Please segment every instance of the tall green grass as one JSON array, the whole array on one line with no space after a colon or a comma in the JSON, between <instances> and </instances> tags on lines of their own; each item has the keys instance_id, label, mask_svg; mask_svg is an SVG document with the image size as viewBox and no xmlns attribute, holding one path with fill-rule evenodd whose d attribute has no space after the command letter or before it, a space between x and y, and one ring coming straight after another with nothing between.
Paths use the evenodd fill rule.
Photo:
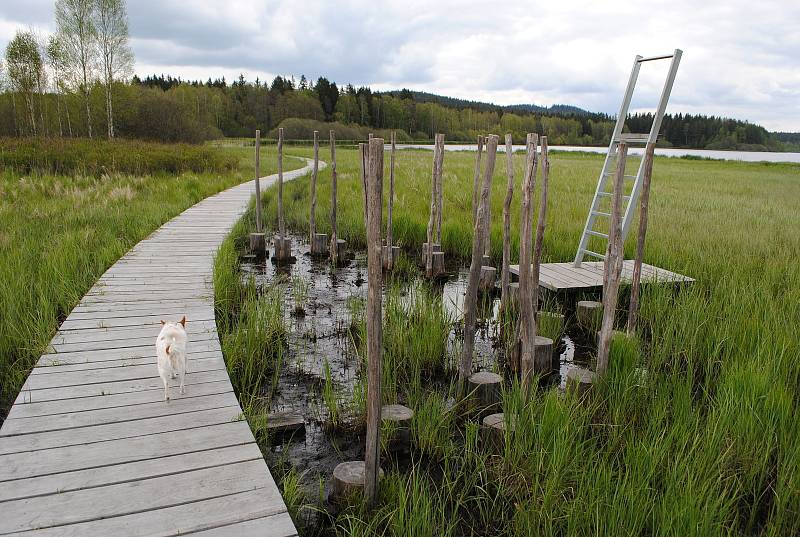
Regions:
<instances>
[{"instance_id":1,"label":"tall green grass","mask_svg":"<svg viewBox=\"0 0 800 537\"><path fill-rule=\"evenodd\" d=\"M420 415L414 434L417 453L435 461L423 479L414 472L390 471L383 484L380 507L372 513L357 511L344 514L336 523L341 535L425 535L453 531L458 535L795 535L800 533L800 356L797 327L800 323L800 218L795 208L800 197L799 165L705 161L656 158L645 261L696 278L696 282L678 292L663 286L650 286L643 290L640 337L614 342L609 374L590 400L582 402L549 389L526 402L517 387L508 387L502 407L516 421L501 453L494 453L478 442L477 425L443 417L448 427L437 428L436 412L445 413L446 392L414 394L414 386L398 382L399 378L415 378L419 360L395 363L387 393L407 401ZM550 206L544 245L544 261L569 261L574 254L602 161L598 155L551 154ZM431 152L401 152L398 158L395 233L399 243L416 253L424 237L429 203ZM443 247L449 254L465 258L471 246L471 190L473 154L447 153L444 163ZM339 233L353 245L363 244L363 206L356 151L339 151ZM302 230L307 226L308 181L288 184L285 194L290 225ZM320 173L317 222L326 231L330 171ZM498 166L492 197L493 215L500 216L504 182ZM492 225L492 254L497 262L501 255L500 217ZM518 199L514 203L512 255L517 257ZM408 356L408 342L393 341L392 353ZM444 512L448 524L431 523L431 531L417 529ZM265 193L268 213L275 202L273 192ZM521 177L523 156L516 155L517 178ZM634 241L626 243L627 258L633 255ZM387 311L389 338L394 317Z\"/></svg>"}]
</instances>

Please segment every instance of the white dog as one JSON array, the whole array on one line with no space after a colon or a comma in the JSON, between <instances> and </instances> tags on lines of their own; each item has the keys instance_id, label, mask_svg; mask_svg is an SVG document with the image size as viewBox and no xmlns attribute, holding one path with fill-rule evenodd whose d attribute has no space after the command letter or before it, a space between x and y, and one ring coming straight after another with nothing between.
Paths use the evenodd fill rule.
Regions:
<instances>
[{"instance_id":1,"label":"white dog","mask_svg":"<svg viewBox=\"0 0 800 537\"><path fill-rule=\"evenodd\" d=\"M179 323L160 321L163 326L156 342L158 372L164 384L165 396L165 401L169 401L169 380L178 376L180 380L180 393L185 394L184 382L187 366L187 357L186 353L187 341L187 336L185 328L186 318L184 315Z\"/></svg>"}]
</instances>

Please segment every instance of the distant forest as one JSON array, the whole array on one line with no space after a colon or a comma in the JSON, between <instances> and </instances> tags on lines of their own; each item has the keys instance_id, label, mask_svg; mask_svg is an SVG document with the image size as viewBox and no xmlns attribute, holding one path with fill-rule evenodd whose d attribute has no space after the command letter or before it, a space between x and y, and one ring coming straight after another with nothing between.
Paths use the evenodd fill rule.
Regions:
<instances>
[{"instance_id":1,"label":"distant forest","mask_svg":"<svg viewBox=\"0 0 800 537\"><path fill-rule=\"evenodd\" d=\"M366 132L396 130L399 140L429 141L436 132L444 132L448 141L473 141L478 134L490 132L504 133L511 132L516 142L523 143L527 132L537 132L547 135L552 145L607 145L614 122L613 117L563 105L546 108L532 105L502 106L463 100L407 90L378 93L368 87L340 86L321 76L313 83L303 76L298 80L278 76L268 84L261 80L247 81L242 75L236 80L185 81L169 76L160 75L113 82L114 131L118 136L156 140L197 142L224 137L252 137L257 128L266 136L274 136L277 126L285 126L287 138L310 139L313 130L335 129L340 139L360 139ZM678 114L665 116L659 144L664 147L758 150L797 150L800 145L797 135L772 133L752 123L712 116ZM7 91L0 95L0 136L32 135L31 117L38 123L37 134L85 137L88 133L84 95L79 92L44 91L28 101L18 92ZM107 132L105 86L98 80L88 91L93 133ZM634 132L647 132L652 122L651 114L637 114L628 119L627 126Z\"/></svg>"}]
</instances>

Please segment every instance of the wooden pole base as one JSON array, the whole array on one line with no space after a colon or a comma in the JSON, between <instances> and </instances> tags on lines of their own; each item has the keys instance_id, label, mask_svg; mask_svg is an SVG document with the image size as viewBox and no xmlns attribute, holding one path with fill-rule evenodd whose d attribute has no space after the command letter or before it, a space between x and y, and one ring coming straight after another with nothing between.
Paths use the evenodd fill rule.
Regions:
<instances>
[{"instance_id":1,"label":"wooden pole base","mask_svg":"<svg viewBox=\"0 0 800 537\"><path fill-rule=\"evenodd\" d=\"M577 304L577 308L576 312L578 323L583 329L593 333L599 330L603 314L603 306L602 302L592 301L579 301Z\"/></svg>"},{"instance_id":2,"label":"wooden pole base","mask_svg":"<svg viewBox=\"0 0 800 537\"><path fill-rule=\"evenodd\" d=\"M333 471L332 487L330 499L333 503L348 503L353 500L353 497L363 493L365 478L365 461L349 461L337 465ZM378 472L379 478L383 476L383 470L380 468Z\"/></svg>"},{"instance_id":3,"label":"wooden pole base","mask_svg":"<svg viewBox=\"0 0 800 537\"><path fill-rule=\"evenodd\" d=\"M337 239L336 249L337 251L337 264L341 265L346 263L347 248L347 244L346 240L342 239Z\"/></svg>"},{"instance_id":4,"label":"wooden pole base","mask_svg":"<svg viewBox=\"0 0 800 537\"><path fill-rule=\"evenodd\" d=\"M479 416L483 416L494 413L500 407L501 395L502 378L499 374L484 371L472 374L468 380L468 387L471 394L471 407Z\"/></svg>"},{"instance_id":5,"label":"wooden pole base","mask_svg":"<svg viewBox=\"0 0 800 537\"><path fill-rule=\"evenodd\" d=\"M482 258L482 266L492 266L491 261L491 257L487 255L483 255Z\"/></svg>"},{"instance_id":6,"label":"wooden pole base","mask_svg":"<svg viewBox=\"0 0 800 537\"><path fill-rule=\"evenodd\" d=\"M508 289L508 307L517 310L519 306L519 282L510 282Z\"/></svg>"},{"instance_id":7,"label":"wooden pole base","mask_svg":"<svg viewBox=\"0 0 800 537\"><path fill-rule=\"evenodd\" d=\"M323 256L329 254L329 239L327 234L321 233L315 233L312 239L310 247L311 254L315 256Z\"/></svg>"},{"instance_id":8,"label":"wooden pole base","mask_svg":"<svg viewBox=\"0 0 800 537\"><path fill-rule=\"evenodd\" d=\"M544 378L559 370L560 364L557 357L554 358L553 347L553 340L549 338L537 335L535 339L534 348L534 368L533 373ZM511 356L509 364L513 372L521 372L521 344L518 340L510 352Z\"/></svg>"},{"instance_id":9,"label":"wooden pole base","mask_svg":"<svg viewBox=\"0 0 800 537\"><path fill-rule=\"evenodd\" d=\"M428 250L428 244L426 241L422 246L422 253L423 265L425 262L425 260L427 256ZM435 252L441 252L442 250L441 245L437 243L433 243L432 246L432 251Z\"/></svg>"},{"instance_id":10,"label":"wooden pole base","mask_svg":"<svg viewBox=\"0 0 800 537\"><path fill-rule=\"evenodd\" d=\"M491 292L495 287L497 268L490 266L482 266L480 276L478 289L482 292Z\"/></svg>"},{"instance_id":11,"label":"wooden pole base","mask_svg":"<svg viewBox=\"0 0 800 537\"><path fill-rule=\"evenodd\" d=\"M438 251L433 253L432 258L432 264L430 273L426 273L427 278L436 278L446 273L445 260L445 252Z\"/></svg>"},{"instance_id":12,"label":"wooden pole base","mask_svg":"<svg viewBox=\"0 0 800 537\"><path fill-rule=\"evenodd\" d=\"M415 413L411 409L399 404L384 405L381 410L381 418L384 423L390 424L389 429L390 433L387 438L387 445L389 450L394 451L409 451L411 442L411 422Z\"/></svg>"},{"instance_id":13,"label":"wooden pole base","mask_svg":"<svg viewBox=\"0 0 800 537\"><path fill-rule=\"evenodd\" d=\"M279 262L292 262L296 260L292 255L292 242L290 238L284 237L282 241L279 237L275 237L274 242L274 254L273 259Z\"/></svg>"},{"instance_id":14,"label":"wooden pole base","mask_svg":"<svg viewBox=\"0 0 800 537\"><path fill-rule=\"evenodd\" d=\"M513 431L515 427L513 420L507 420L503 413L495 413L487 416L483 418L481 431L484 444L490 451L497 454L503 452L507 429Z\"/></svg>"},{"instance_id":15,"label":"wooden pole base","mask_svg":"<svg viewBox=\"0 0 800 537\"><path fill-rule=\"evenodd\" d=\"M383 267L388 270L388 256L389 246L382 246L382 255ZM393 263L397 264L396 263L402 249L398 246L391 246L392 252Z\"/></svg>"},{"instance_id":16,"label":"wooden pole base","mask_svg":"<svg viewBox=\"0 0 800 537\"><path fill-rule=\"evenodd\" d=\"M567 373L566 386L567 393L574 393L581 399L588 396L592 386L596 379L595 373L587 369L581 368L574 368Z\"/></svg>"},{"instance_id":17,"label":"wooden pole base","mask_svg":"<svg viewBox=\"0 0 800 537\"><path fill-rule=\"evenodd\" d=\"M266 238L265 233L260 233L254 232L249 234L249 244L251 252L257 255L266 255L267 250L266 245Z\"/></svg>"}]
</instances>

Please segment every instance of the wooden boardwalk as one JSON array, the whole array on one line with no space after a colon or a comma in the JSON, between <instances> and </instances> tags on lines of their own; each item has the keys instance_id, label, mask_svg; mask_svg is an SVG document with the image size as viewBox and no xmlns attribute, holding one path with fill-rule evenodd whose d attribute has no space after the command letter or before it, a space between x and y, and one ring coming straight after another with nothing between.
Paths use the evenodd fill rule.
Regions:
<instances>
[{"instance_id":1,"label":"wooden boardwalk","mask_svg":"<svg viewBox=\"0 0 800 537\"><path fill-rule=\"evenodd\" d=\"M574 290L586 291L600 289L603 284L603 262L583 262L580 268L575 268L571 262L565 263L543 263L540 267L540 286L552 291L558 292ZM641 283L689 283L694 281L692 278L643 263ZM634 260L625 260L623 264L622 277L623 282L630 282L633 268ZM508 268L512 274L519 276L519 265L512 265Z\"/></svg>"},{"instance_id":2,"label":"wooden boardwalk","mask_svg":"<svg viewBox=\"0 0 800 537\"><path fill-rule=\"evenodd\" d=\"M282 498L242 413L229 381L217 335L213 305L212 270L215 251L245 209L253 193L253 181L212 196L177 216L135 247L109 269L68 316L25 384L0 431L0 535L51 536L165 536L190 534L201 536L292 536L297 533ZM163 402L163 387L155 365L155 339L160 330L160 319L178 320L186 313L189 357L185 396L173 389L170 403ZM283 174L286 181L309 172L310 166ZM276 175L262 179L265 188L276 181Z\"/></svg>"}]
</instances>

